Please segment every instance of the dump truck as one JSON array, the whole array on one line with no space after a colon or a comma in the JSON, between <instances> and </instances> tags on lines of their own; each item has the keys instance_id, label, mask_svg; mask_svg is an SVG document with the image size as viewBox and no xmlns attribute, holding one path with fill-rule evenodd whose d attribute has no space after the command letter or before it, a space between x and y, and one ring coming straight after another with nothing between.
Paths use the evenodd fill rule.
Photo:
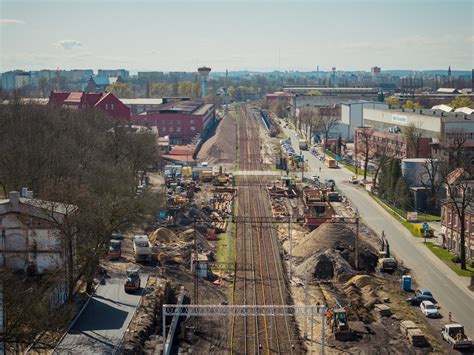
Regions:
<instances>
[{"instance_id":1,"label":"dump truck","mask_svg":"<svg viewBox=\"0 0 474 355\"><path fill-rule=\"evenodd\" d=\"M139 273L139 269L127 269L126 275L127 273L127 275L126 279L124 283L124 289L126 293L131 293L135 292L140 289L141 285L140 275Z\"/></svg>"},{"instance_id":2,"label":"dump truck","mask_svg":"<svg viewBox=\"0 0 474 355\"><path fill-rule=\"evenodd\" d=\"M152 246L147 236L145 235L136 235L133 239L133 247L135 259L136 262L147 261L151 261L152 257Z\"/></svg>"},{"instance_id":3,"label":"dump truck","mask_svg":"<svg viewBox=\"0 0 474 355\"><path fill-rule=\"evenodd\" d=\"M453 323L451 324L447 324L443 326L441 331L443 339L451 345L453 349L470 349L473 345L472 341L464 332L464 327L460 324Z\"/></svg>"}]
</instances>

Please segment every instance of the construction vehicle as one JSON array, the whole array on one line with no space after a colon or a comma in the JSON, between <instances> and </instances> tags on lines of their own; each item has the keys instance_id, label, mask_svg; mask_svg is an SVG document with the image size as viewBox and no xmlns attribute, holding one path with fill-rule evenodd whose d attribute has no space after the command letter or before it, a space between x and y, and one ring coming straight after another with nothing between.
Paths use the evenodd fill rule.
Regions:
<instances>
[{"instance_id":1,"label":"construction vehicle","mask_svg":"<svg viewBox=\"0 0 474 355\"><path fill-rule=\"evenodd\" d=\"M225 174L221 174L217 176L216 176L214 180L214 186L224 186L228 184L229 180L228 176L225 175Z\"/></svg>"},{"instance_id":2,"label":"construction vehicle","mask_svg":"<svg viewBox=\"0 0 474 355\"><path fill-rule=\"evenodd\" d=\"M139 269L127 269L126 274L127 272L127 277L124 284L124 289L126 293L131 293L135 292L140 289L141 285L140 275L139 273Z\"/></svg>"},{"instance_id":3,"label":"construction vehicle","mask_svg":"<svg viewBox=\"0 0 474 355\"><path fill-rule=\"evenodd\" d=\"M117 239L111 239L109 243L108 258L110 260L116 260L120 259L121 255L121 241Z\"/></svg>"},{"instance_id":4,"label":"construction vehicle","mask_svg":"<svg viewBox=\"0 0 474 355\"><path fill-rule=\"evenodd\" d=\"M336 298L335 302L337 306L331 311L331 328L336 340L344 341L348 341L354 339L354 332L350 329L347 317L347 313L344 307L339 303Z\"/></svg>"},{"instance_id":5,"label":"construction vehicle","mask_svg":"<svg viewBox=\"0 0 474 355\"><path fill-rule=\"evenodd\" d=\"M395 257L390 254L390 247L388 241L386 240L384 232L382 232L382 238L381 236L382 242L381 249L379 250L378 267L380 271L385 272L394 272L398 265L398 263Z\"/></svg>"},{"instance_id":6,"label":"construction vehicle","mask_svg":"<svg viewBox=\"0 0 474 355\"><path fill-rule=\"evenodd\" d=\"M136 262L145 261L151 261L152 257L152 246L147 236L145 235L136 235L133 239L133 247L135 259Z\"/></svg>"}]
</instances>

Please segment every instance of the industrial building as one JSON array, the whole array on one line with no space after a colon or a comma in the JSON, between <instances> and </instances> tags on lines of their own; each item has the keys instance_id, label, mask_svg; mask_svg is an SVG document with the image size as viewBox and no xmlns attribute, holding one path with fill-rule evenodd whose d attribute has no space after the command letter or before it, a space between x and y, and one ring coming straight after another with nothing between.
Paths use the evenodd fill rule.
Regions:
<instances>
[{"instance_id":1,"label":"industrial building","mask_svg":"<svg viewBox=\"0 0 474 355\"><path fill-rule=\"evenodd\" d=\"M352 100L350 101L346 101L341 103L341 131L343 137L350 141L350 140L354 139L355 128L363 126L363 109L368 108L388 109L389 105L382 102L375 101L357 100Z\"/></svg>"},{"instance_id":2,"label":"industrial building","mask_svg":"<svg viewBox=\"0 0 474 355\"><path fill-rule=\"evenodd\" d=\"M368 126L380 131L389 132L395 132L400 131L405 127L413 125L420 131L422 136L432 138L434 142L442 141L446 140L453 131L458 131L462 130L466 135L468 140L474 140L474 114L467 114L459 112L446 112L438 110L422 109L401 109L397 110L389 109L384 109L364 108L363 113L363 122L364 126Z\"/></svg>"},{"instance_id":3,"label":"industrial building","mask_svg":"<svg viewBox=\"0 0 474 355\"><path fill-rule=\"evenodd\" d=\"M136 123L157 126L160 137L169 136L171 144L184 144L189 143L200 136L204 137L207 135L215 120L215 108L213 104L206 104L202 101L193 101L181 98L176 101L169 99L164 103L155 108L138 115L132 115L131 119Z\"/></svg>"},{"instance_id":4,"label":"industrial building","mask_svg":"<svg viewBox=\"0 0 474 355\"><path fill-rule=\"evenodd\" d=\"M61 106L65 108L77 110L92 108L97 108L103 111L108 115L114 118L129 121L130 119L130 109L119 100L116 96L111 93L99 93L77 92L51 92L48 104Z\"/></svg>"}]
</instances>

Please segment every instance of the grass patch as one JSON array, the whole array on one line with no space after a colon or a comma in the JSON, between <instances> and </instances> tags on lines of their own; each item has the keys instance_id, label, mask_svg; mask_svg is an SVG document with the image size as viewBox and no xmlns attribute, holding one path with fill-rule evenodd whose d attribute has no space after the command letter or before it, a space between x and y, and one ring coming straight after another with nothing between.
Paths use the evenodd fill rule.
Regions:
<instances>
[{"instance_id":1,"label":"grass patch","mask_svg":"<svg viewBox=\"0 0 474 355\"><path fill-rule=\"evenodd\" d=\"M370 196L385 210L390 214L406 228L410 231L413 236L418 237L422 237L422 232L421 234L420 228L422 228L422 224L417 223L413 223L407 222L405 218L404 218L396 211L382 201L375 195L373 193L369 193Z\"/></svg>"},{"instance_id":2,"label":"grass patch","mask_svg":"<svg viewBox=\"0 0 474 355\"><path fill-rule=\"evenodd\" d=\"M462 270L459 264L454 263L450 260L456 256L456 255L448 250L440 247L431 242L426 242L425 244L433 253L453 270L457 275L462 276L469 277L474 274L474 268L467 265L467 270Z\"/></svg>"}]
</instances>

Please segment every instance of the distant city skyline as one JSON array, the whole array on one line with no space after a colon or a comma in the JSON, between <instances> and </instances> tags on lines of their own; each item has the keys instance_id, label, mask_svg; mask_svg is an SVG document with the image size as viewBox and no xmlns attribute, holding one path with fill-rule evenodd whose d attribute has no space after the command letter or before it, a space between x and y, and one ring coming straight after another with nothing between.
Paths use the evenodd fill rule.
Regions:
<instances>
[{"instance_id":1,"label":"distant city skyline","mask_svg":"<svg viewBox=\"0 0 474 355\"><path fill-rule=\"evenodd\" d=\"M139 71L195 71L198 66L205 65L216 71L232 70L269 71L276 70L315 71L318 65L321 71L329 71L333 66L344 71L358 70L369 71L373 65L386 70L447 70L448 66L453 70L470 70L474 65L473 51L474 43L473 1L467 0L378 0L338 0L292 1L286 0L268 1L193 1L141 0L135 1L113 0L97 1L55 0L3 0L0 5L0 31L1 39L0 72L11 70L124 68L133 73Z\"/></svg>"}]
</instances>

